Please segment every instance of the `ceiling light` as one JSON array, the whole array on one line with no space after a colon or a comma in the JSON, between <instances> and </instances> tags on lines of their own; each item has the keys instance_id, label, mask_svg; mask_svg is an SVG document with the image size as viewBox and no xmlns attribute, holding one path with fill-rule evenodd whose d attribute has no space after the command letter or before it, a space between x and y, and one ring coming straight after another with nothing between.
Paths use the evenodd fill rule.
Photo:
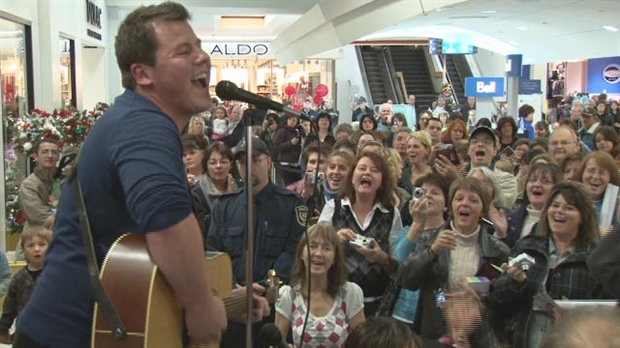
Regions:
<instances>
[{"instance_id":1,"label":"ceiling light","mask_svg":"<svg viewBox=\"0 0 620 348\"><path fill-rule=\"evenodd\" d=\"M516 29L524 31L525 31L529 30L525 27L517 26Z\"/></svg>"},{"instance_id":2,"label":"ceiling light","mask_svg":"<svg viewBox=\"0 0 620 348\"><path fill-rule=\"evenodd\" d=\"M493 14L497 12L498 11L492 10L486 10L481 12L484 14Z\"/></svg>"},{"instance_id":3,"label":"ceiling light","mask_svg":"<svg viewBox=\"0 0 620 348\"><path fill-rule=\"evenodd\" d=\"M440 12L451 9L450 7L442 7L444 8L439 8L434 11L439 12Z\"/></svg>"},{"instance_id":4,"label":"ceiling light","mask_svg":"<svg viewBox=\"0 0 620 348\"><path fill-rule=\"evenodd\" d=\"M518 42L514 41L509 41L509 45L510 44L514 46L518 46L520 44Z\"/></svg>"},{"instance_id":5,"label":"ceiling light","mask_svg":"<svg viewBox=\"0 0 620 348\"><path fill-rule=\"evenodd\" d=\"M603 29L614 32L618 32L620 30L616 27L607 25L602 27L604 28Z\"/></svg>"}]
</instances>

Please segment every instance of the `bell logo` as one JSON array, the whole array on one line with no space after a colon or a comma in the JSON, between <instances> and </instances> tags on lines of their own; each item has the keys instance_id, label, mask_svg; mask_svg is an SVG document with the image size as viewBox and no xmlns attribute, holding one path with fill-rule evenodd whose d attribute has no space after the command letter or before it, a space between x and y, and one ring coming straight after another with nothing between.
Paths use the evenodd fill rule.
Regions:
<instances>
[{"instance_id":1,"label":"bell logo","mask_svg":"<svg viewBox=\"0 0 620 348\"><path fill-rule=\"evenodd\" d=\"M479 93L495 93L496 91L496 82L492 81L487 84L479 80L476 84L476 92Z\"/></svg>"}]
</instances>

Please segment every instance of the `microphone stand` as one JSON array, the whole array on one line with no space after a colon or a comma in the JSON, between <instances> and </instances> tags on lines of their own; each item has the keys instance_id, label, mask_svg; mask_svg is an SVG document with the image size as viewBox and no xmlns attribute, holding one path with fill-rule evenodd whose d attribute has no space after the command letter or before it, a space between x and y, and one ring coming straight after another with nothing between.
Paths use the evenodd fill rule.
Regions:
<instances>
[{"instance_id":1,"label":"microphone stand","mask_svg":"<svg viewBox=\"0 0 620 348\"><path fill-rule=\"evenodd\" d=\"M246 263L245 267L246 271L246 302L248 314L246 324L246 348L252 348L253 342L253 322L252 318L253 306L253 270L254 248L254 209L252 189L252 156L253 150L252 141L252 124L251 115L249 112L244 119L245 125L246 157L245 161L246 173L244 185L244 189L246 194L246 236L245 240L246 250Z\"/></svg>"}]
</instances>

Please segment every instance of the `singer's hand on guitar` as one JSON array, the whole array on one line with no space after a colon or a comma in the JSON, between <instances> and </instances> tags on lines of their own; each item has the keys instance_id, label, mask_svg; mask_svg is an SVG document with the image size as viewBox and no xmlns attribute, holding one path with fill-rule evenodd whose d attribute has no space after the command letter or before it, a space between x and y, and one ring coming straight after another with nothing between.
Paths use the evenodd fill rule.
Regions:
<instances>
[{"instance_id":1,"label":"singer's hand on guitar","mask_svg":"<svg viewBox=\"0 0 620 348\"><path fill-rule=\"evenodd\" d=\"M192 344L198 345L213 342L219 342L222 332L227 328L227 320L225 308L221 299L209 294L209 298L204 306L190 306L185 309L185 321L188 333Z\"/></svg>"}]
</instances>

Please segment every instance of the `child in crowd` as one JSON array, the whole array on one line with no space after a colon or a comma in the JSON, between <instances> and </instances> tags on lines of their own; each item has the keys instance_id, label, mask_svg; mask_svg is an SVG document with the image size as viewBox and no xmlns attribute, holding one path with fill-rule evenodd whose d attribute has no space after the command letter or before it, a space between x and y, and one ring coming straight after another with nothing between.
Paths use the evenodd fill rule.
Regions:
<instances>
[{"instance_id":1,"label":"child in crowd","mask_svg":"<svg viewBox=\"0 0 620 348\"><path fill-rule=\"evenodd\" d=\"M214 112L213 125L213 131L212 140L218 140L222 138L227 136L229 133L228 125L229 127L229 121L225 107L217 107Z\"/></svg>"},{"instance_id":2,"label":"child in crowd","mask_svg":"<svg viewBox=\"0 0 620 348\"><path fill-rule=\"evenodd\" d=\"M25 307L30 297L33 292L38 278L42 271L44 257L51 238L51 231L41 226L31 226L22 232L21 244L26 258L27 265L17 272L11 281L8 293L5 299L0 320L0 343L10 343L9 329L13 324L14 320Z\"/></svg>"}]
</instances>

